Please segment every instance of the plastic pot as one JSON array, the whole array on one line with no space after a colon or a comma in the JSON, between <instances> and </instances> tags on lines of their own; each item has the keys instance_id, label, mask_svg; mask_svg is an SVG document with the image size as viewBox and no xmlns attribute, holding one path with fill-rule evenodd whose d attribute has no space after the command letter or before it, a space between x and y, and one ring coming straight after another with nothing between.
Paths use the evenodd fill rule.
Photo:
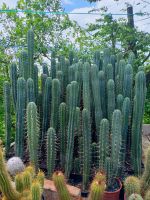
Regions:
<instances>
[{"instance_id":1,"label":"plastic pot","mask_svg":"<svg viewBox=\"0 0 150 200\"><path fill-rule=\"evenodd\" d=\"M104 193L103 200L119 200L120 191L122 187L122 184L120 180L119 179L115 179L118 181L120 188L117 190L113 192L109 192L105 191Z\"/></svg>"}]
</instances>

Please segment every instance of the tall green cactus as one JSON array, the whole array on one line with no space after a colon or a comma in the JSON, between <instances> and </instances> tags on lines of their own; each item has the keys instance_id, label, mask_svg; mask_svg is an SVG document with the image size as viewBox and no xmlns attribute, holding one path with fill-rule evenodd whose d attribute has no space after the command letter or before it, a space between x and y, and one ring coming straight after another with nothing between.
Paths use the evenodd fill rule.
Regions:
<instances>
[{"instance_id":1,"label":"tall green cactus","mask_svg":"<svg viewBox=\"0 0 150 200\"><path fill-rule=\"evenodd\" d=\"M45 136L50 124L50 120L51 106L51 97L52 93L51 95L52 85L52 81L51 77L47 77L45 84L44 92L43 107L43 112L42 127L42 136L41 141L42 139L41 144L45 138Z\"/></svg>"},{"instance_id":2,"label":"tall green cactus","mask_svg":"<svg viewBox=\"0 0 150 200\"><path fill-rule=\"evenodd\" d=\"M125 162L126 150L127 146L128 130L130 123L129 125L129 121L131 113L131 103L129 98L127 97L126 97L123 102L122 111L122 159L123 157L122 163L124 166Z\"/></svg>"},{"instance_id":3,"label":"tall green cactus","mask_svg":"<svg viewBox=\"0 0 150 200\"><path fill-rule=\"evenodd\" d=\"M66 103L62 102L59 107L59 113L60 129L59 133L60 143L60 159L61 167L64 168L65 162L66 151L67 137L67 121L68 123L67 117L68 119L67 113L68 115L67 111L67 107Z\"/></svg>"},{"instance_id":4,"label":"tall green cactus","mask_svg":"<svg viewBox=\"0 0 150 200\"><path fill-rule=\"evenodd\" d=\"M14 63L12 63L10 67L10 78L11 86L13 101L15 111L16 109L17 95L17 77L18 79L17 70L17 65Z\"/></svg>"},{"instance_id":5,"label":"tall green cactus","mask_svg":"<svg viewBox=\"0 0 150 200\"><path fill-rule=\"evenodd\" d=\"M100 51L95 51L94 56L94 62L97 66L99 70L102 70L102 63L103 65Z\"/></svg>"},{"instance_id":6,"label":"tall green cactus","mask_svg":"<svg viewBox=\"0 0 150 200\"><path fill-rule=\"evenodd\" d=\"M141 169L142 151L142 123L144 111L144 106L146 94L146 80L145 75L143 71L141 71L137 73L135 79L135 92L134 103L133 112L132 131L132 135L131 142L132 140L131 147L131 158L132 164L135 174L141 175Z\"/></svg>"},{"instance_id":7,"label":"tall green cactus","mask_svg":"<svg viewBox=\"0 0 150 200\"><path fill-rule=\"evenodd\" d=\"M34 65L33 68L33 75L34 79L33 77L34 85L35 98L35 102L37 106L38 104L38 96L39 88L38 84L39 86L38 79L38 69L37 65Z\"/></svg>"},{"instance_id":8,"label":"tall green cactus","mask_svg":"<svg viewBox=\"0 0 150 200\"><path fill-rule=\"evenodd\" d=\"M99 161L99 169L100 169L104 170L105 168L105 161L107 156L109 156L109 150L110 152L109 148L110 150L109 137L110 132L109 129L109 121L106 119L102 119L100 125L100 130L98 143Z\"/></svg>"},{"instance_id":9,"label":"tall green cactus","mask_svg":"<svg viewBox=\"0 0 150 200\"><path fill-rule=\"evenodd\" d=\"M29 30L27 35L27 39L28 53L28 57L29 71L30 78L33 78L33 73L34 59L34 34L33 30Z\"/></svg>"},{"instance_id":10,"label":"tall green cactus","mask_svg":"<svg viewBox=\"0 0 150 200\"><path fill-rule=\"evenodd\" d=\"M113 80L111 78L107 83L107 115L110 122L112 121L112 116L113 112L115 109L115 85Z\"/></svg>"},{"instance_id":11,"label":"tall green cactus","mask_svg":"<svg viewBox=\"0 0 150 200\"><path fill-rule=\"evenodd\" d=\"M53 129L52 127L48 129L47 134L47 164L48 176L51 177L52 177L52 175L55 169L56 153L56 133L54 129L54 127Z\"/></svg>"},{"instance_id":12,"label":"tall green cactus","mask_svg":"<svg viewBox=\"0 0 150 200\"><path fill-rule=\"evenodd\" d=\"M87 108L87 110L89 113L90 115L91 109L90 104L91 106L91 100L90 95L91 97L90 92L90 75L89 73L90 67L89 63L85 63L83 66L83 75L82 73L83 77L82 76L83 80L83 105L86 110Z\"/></svg>"},{"instance_id":13,"label":"tall green cactus","mask_svg":"<svg viewBox=\"0 0 150 200\"><path fill-rule=\"evenodd\" d=\"M6 153L9 153L11 140L11 100L10 87L10 83L7 81L5 81L4 84L4 102L5 118L5 143Z\"/></svg>"},{"instance_id":14,"label":"tall green cactus","mask_svg":"<svg viewBox=\"0 0 150 200\"><path fill-rule=\"evenodd\" d=\"M121 163L121 152L122 138L122 134L121 136L122 130L122 115L120 110L116 110L113 112L112 119L112 125L111 132L112 136L111 143L111 156L113 168L113 171L114 177L118 177L119 171L120 171Z\"/></svg>"},{"instance_id":15,"label":"tall green cactus","mask_svg":"<svg viewBox=\"0 0 150 200\"><path fill-rule=\"evenodd\" d=\"M103 52L104 56L103 54L103 66L102 70L105 72L106 66L111 63L110 56L111 56L110 53L110 49L109 48L105 48ZM105 73L105 74L106 74L107 73Z\"/></svg>"},{"instance_id":16,"label":"tall green cactus","mask_svg":"<svg viewBox=\"0 0 150 200\"><path fill-rule=\"evenodd\" d=\"M34 84L33 79L29 78L27 81L27 104L30 102L35 102L35 97Z\"/></svg>"},{"instance_id":17,"label":"tall green cactus","mask_svg":"<svg viewBox=\"0 0 150 200\"><path fill-rule=\"evenodd\" d=\"M51 60L51 75L52 79L56 78L56 63L55 58L52 57Z\"/></svg>"},{"instance_id":18,"label":"tall green cactus","mask_svg":"<svg viewBox=\"0 0 150 200\"><path fill-rule=\"evenodd\" d=\"M132 96L133 81L133 70L131 65L129 64L125 66L124 74L123 87L123 96L125 97L129 97L131 100Z\"/></svg>"},{"instance_id":19,"label":"tall green cactus","mask_svg":"<svg viewBox=\"0 0 150 200\"><path fill-rule=\"evenodd\" d=\"M73 63L74 56L74 52L72 51L70 51L69 54L69 60L71 66Z\"/></svg>"},{"instance_id":20,"label":"tall green cactus","mask_svg":"<svg viewBox=\"0 0 150 200\"><path fill-rule=\"evenodd\" d=\"M16 130L15 147L15 152L17 156L22 158L23 156L24 148L24 144L25 128L25 117L26 101L26 80L25 82L24 78L19 78L17 81L17 96L16 113Z\"/></svg>"},{"instance_id":21,"label":"tall green cactus","mask_svg":"<svg viewBox=\"0 0 150 200\"><path fill-rule=\"evenodd\" d=\"M90 117L88 111L85 109L84 108L82 112L83 126L83 190L87 190L90 175L91 163L91 132L90 121Z\"/></svg>"},{"instance_id":22,"label":"tall green cactus","mask_svg":"<svg viewBox=\"0 0 150 200\"><path fill-rule=\"evenodd\" d=\"M57 134L58 128L58 120L59 112L60 96L60 81L57 79L53 79L52 82L52 95L51 110L51 117L50 126L54 128Z\"/></svg>"},{"instance_id":23,"label":"tall green cactus","mask_svg":"<svg viewBox=\"0 0 150 200\"><path fill-rule=\"evenodd\" d=\"M106 84L105 75L103 71L99 71L98 75L99 77L99 88L100 92L99 90L101 99L101 105L103 116L103 117L107 117L107 101L106 88Z\"/></svg>"},{"instance_id":24,"label":"tall green cactus","mask_svg":"<svg viewBox=\"0 0 150 200\"><path fill-rule=\"evenodd\" d=\"M72 81L70 87L70 95L69 102L70 106L69 111L69 118L67 134L67 142L66 155L65 172L65 173L68 178L72 169L73 154L74 144L74 134L75 126L76 112L76 108L78 100L78 83L76 81Z\"/></svg>"},{"instance_id":25,"label":"tall green cactus","mask_svg":"<svg viewBox=\"0 0 150 200\"><path fill-rule=\"evenodd\" d=\"M101 98L99 90L99 84L98 69L96 65L93 65L91 68L91 74L92 90L93 94L94 106L95 117L96 127L96 133L98 136L99 128L99 124L101 120L103 117L103 115L101 107Z\"/></svg>"},{"instance_id":26,"label":"tall green cactus","mask_svg":"<svg viewBox=\"0 0 150 200\"><path fill-rule=\"evenodd\" d=\"M30 73L29 69L28 56L27 52L26 51L22 51L20 57L20 65L21 69L19 69L19 75L23 77L24 77L25 81L26 80L30 77L29 73Z\"/></svg>"},{"instance_id":27,"label":"tall green cactus","mask_svg":"<svg viewBox=\"0 0 150 200\"><path fill-rule=\"evenodd\" d=\"M105 68L105 73L106 81L107 83L109 79L113 79L114 78L114 74L113 69L114 71L112 64L108 64Z\"/></svg>"},{"instance_id":28,"label":"tall green cactus","mask_svg":"<svg viewBox=\"0 0 150 200\"><path fill-rule=\"evenodd\" d=\"M28 102L27 109L27 129L28 143L29 147L30 161L35 167L37 170L38 166L38 156L39 140L39 125L38 118L37 107L35 103L34 102L30 102L29 104Z\"/></svg>"},{"instance_id":29,"label":"tall green cactus","mask_svg":"<svg viewBox=\"0 0 150 200\"><path fill-rule=\"evenodd\" d=\"M117 96L117 100L116 103L117 105L116 104L117 109L122 110L123 102L124 99L122 94L118 94Z\"/></svg>"}]
</instances>

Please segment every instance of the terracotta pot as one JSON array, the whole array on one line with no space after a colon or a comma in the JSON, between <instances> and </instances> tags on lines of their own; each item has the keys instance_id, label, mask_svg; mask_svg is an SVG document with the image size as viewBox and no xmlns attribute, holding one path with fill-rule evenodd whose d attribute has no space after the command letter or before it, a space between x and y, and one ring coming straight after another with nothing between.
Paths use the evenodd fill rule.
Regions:
<instances>
[{"instance_id":1,"label":"terracotta pot","mask_svg":"<svg viewBox=\"0 0 150 200\"><path fill-rule=\"evenodd\" d=\"M122 184L120 180L118 179L117 178L118 184L119 182L120 188L119 189L113 192L109 192L105 191L104 194L103 200L119 200L120 191L122 187Z\"/></svg>"}]
</instances>

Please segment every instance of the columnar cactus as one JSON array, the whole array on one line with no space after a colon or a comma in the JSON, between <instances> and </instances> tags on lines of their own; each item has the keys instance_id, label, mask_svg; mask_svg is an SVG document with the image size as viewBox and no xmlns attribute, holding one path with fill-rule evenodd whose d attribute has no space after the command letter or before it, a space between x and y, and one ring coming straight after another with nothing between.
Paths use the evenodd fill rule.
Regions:
<instances>
[{"instance_id":1,"label":"columnar cactus","mask_svg":"<svg viewBox=\"0 0 150 200\"><path fill-rule=\"evenodd\" d=\"M60 129L59 133L60 143L60 159L61 167L64 168L65 162L66 149L67 139L67 127L68 119L67 121L68 116L67 115L67 107L66 103L62 102L59 107L59 113Z\"/></svg>"},{"instance_id":2,"label":"columnar cactus","mask_svg":"<svg viewBox=\"0 0 150 200\"><path fill-rule=\"evenodd\" d=\"M112 115L115 109L115 85L113 80L111 78L107 83L107 114L110 124L112 120Z\"/></svg>"},{"instance_id":3,"label":"columnar cactus","mask_svg":"<svg viewBox=\"0 0 150 200\"><path fill-rule=\"evenodd\" d=\"M33 78L33 73L34 59L34 34L33 30L29 30L27 35L27 39L28 53L28 57L29 71L30 78Z\"/></svg>"},{"instance_id":4,"label":"columnar cactus","mask_svg":"<svg viewBox=\"0 0 150 200\"><path fill-rule=\"evenodd\" d=\"M18 78L17 71L17 65L14 63L12 63L10 67L10 79L11 85L12 95L13 99L14 109L16 109L17 95L17 76Z\"/></svg>"},{"instance_id":5,"label":"columnar cactus","mask_svg":"<svg viewBox=\"0 0 150 200\"><path fill-rule=\"evenodd\" d=\"M109 148L110 150L109 137L110 132L109 129L109 121L106 119L102 119L100 125L99 139L98 142L99 162L99 169L100 169L104 170L105 168L105 161L107 156L109 156Z\"/></svg>"},{"instance_id":6,"label":"columnar cactus","mask_svg":"<svg viewBox=\"0 0 150 200\"><path fill-rule=\"evenodd\" d=\"M45 138L45 136L50 124L50 120L51 106L51 99L52 93L51 95L52 91L51 93L52 87L52 81L51 77L47 77L45 84L44 93L43 104L42 108L43 106L43 110L42 114L43 112L42 127L42 133L41 144Z\"/></svg>"},{"instance_id":7,"label":"columnar cactus","mask_svg":"<svg viewBox=\"0 0 150 200\"><path fill-rule=\"evenodd\" d=\"M29 78L27 81L27 104L30 102L35 102L35 97L34 84L33 79Z\"/></svg>"},{"instance_id":8,"label":"columnar cactus","mask_svg":"<svg viewBox=\"0 0 150 200\"><path fill-rule=\"evenodd\" d=\"M102 70L102 66L103 62L101 56L100 51L95 51L94 56L94 62L97 66L99 70Z\"/></svg>"},{"instance_id":9,"label":"columnar cactus","mask_svg":"<svg viewBox=\"0 0 150 200\"><path fill-rule=\"evenodd\" d=\"M106 81L107 83L109 79L113 79L114 77L113 67L112 64L107 64L109 65L105 66L105 75Z\"/></svg>"},{"instance_id":10,"label":"columnar cactus","mask_svg":"<svg viewBox=\"0 0 150 200\"><path fill-rule=\"evenodd\" d=\"M73 152L74 146L74 134L75 126L76 112L76 108L78 100L78 83L76 81L72 81L70 87L70 95L69 102L70 106L69 111L69 118L67 134L67 142L66 155L65 172L66 177L69 177L70 173L72 169Z\"/></svg>"},{"instance_id":11,"label":"columnar cactus","mask_svg":"<svg viewBox=\"0 0 150 200\"><path fill-rule=\"evenodd\" d=\"M90 175L91 163L91 132L90 121L90 117L88 111L85 109L84 108L82 112L83 126L83 190L86 190L88 185Z\"/></svg>"},{"instance_id":12,"label":"columnar cactus","mask_svg":"<svg viewBox=\"0 0 150 200\"><path fill-rule=\"evenodd\" d=\"M123 93L123 89L124 75L125 68L126 64L125 60L120 60L119 65L118 73L119 77L119 93L122 94Z\"/></svg>"},{"instance_id":13,"label":"columnar cactus","mask_svg":"<svg viewBox=\"0 0 150 200\"><path fill-rule=\"evenodd\" d=\"M43 69L43 74L46 74L48 78L49 76L49 72L48 67L46 63L43 63L42 67Z\"/></svg>"},{"instance_id":14,"label":"columnar cactus","mask_svg":"<svg viewBox=\"0 0 150 200\"><path fill-rule=\"evenodd\" d=\"M31 189L31 194L32 200L41 200L41 187L39 183L38 182L34 182L33 184L32 182Z\"/></svg>"},{"instance_id":15,"label":"columnar cactus","mask_svg":"<svg viewBox=\"0 0 150 200\"><path fill-rule=\"evenodd\" d=\"M101 107L101 99L99 89L99 84L98 69L96 65L95 65L91 67L91 75L92 89L93 95L94 105L95 117L96 129L96 133L98 137L99 128L99 124L101 120L103 117L103 115Z\"/></svg>"},{"instance_id":16,"label":"columnar cactus","mask_svg":"<svg viewBox=\"0 0 150 200\"><path fill-rule=\"evenodd\" d=\"M19 68L19 76L25 77L24 78L26 81L30 76L29 72L30 73L29 69L30 71L29 66L28 59L28 55L26 51L22 51L20 57L20 65L21 69L20 70ZM20 71L21 70L21 72Z\"/></svg>"},{"instance_id":17,"label":"columnar cactus","mask_svg":"<svg viewBox=\"0 0 150 200\"><path fill-rule=\"evenodd\" d=\"M11 135L11 100L10 83L6 81L4 83L4 101L5 117L5 130L6 144L5 142L6 153L8 153L10 149Z\"/></svg>"},{"instance_id":18,"label":"columnar cactus","mask_svg":"<svg viewBox=\"0 0 150 200\"><path fill-rule=\"evenodd\" d=\"M52 57L51 60L51 75L52 79L56 78L56 63L55 58Z\"/></svg>"},{"instance_id":19,"label":"columnar cactus","mask_svg":"<svg viewBox=\"0 0 150 200\"><path fill-rule=\"evenodd\" d=\"M53 79L52 82L52 95L51 110L51 117L50 126L54 128L57 134L58 128L58 120L59 112L60 96L60 81L57 79Z\"/></svg>"},{"instance_id":20,"label":"columnar cactus","mask_svg":"<svg viewBox=\"0 0 150 200\"><path fill-rule=\"evenodd\" d=\"M59 199L62 200L70 200L72 199L70 195L66 186L65 179L64 175L60 172L58 171L54 173L52 178L53 180L58 193Z\"/></svg>"},{"instance_id":21,"label":"columnar cactus","mask_svg":"<svg viewBox=\"0 0 150 200\"><path fill-rule=\"evenodd\" d=\"M140 187L140 181L137 177L133 176L128 176L130 177L127 177L124 183L125 189L126 198L128 199L130 195L134 194L132 193L140 194L140 189L141 185Z\"/></svg>"},{"instance_id":22,"label":"columnar cactus","mask_svg":"<svg viewBox=\"0 0 150 200\"><path fill-rule=\"evenodd\" d=\"M133 80L133 70L131 65L129 64L125 66L124 73L123 88L123 96L125 97L129 97L130 99L132 98L132 94Z\"/></svg>"},{"instance_id":23,"label":"columnar cactus","mask_svg":"<svg viewBox=\"0 0 150 200\"><path fill-rule=\"evenodd\" d=\"M132 164L135 174L141 175L141 169L142 151L142 123L144 111L144 106L146 94L146 80L145 75L143 71L141 71L136 74L135 83L135 90L134 105L133 112L132 131L132 135L131 142L132 140L131 147L131 158Z\"/></svg>"},{"instance_id":24,"label":"columnar cactus","mask_svg":"<svg viewBox=\"0 0 150 200\"><path fill-rule=\"evenodd\" d=\"M117 97L117 103L116 101L117 106L116 104L117 109L122 110L123 102L124 98L123 98L122 94L118 94Z\"/></svg>"},{"instance_id":25,"label":"columnar cactus","mask_svg":"<svg viewBox=\"0 0 150 200\"><path fill-rule=\"evenodd\" d=\"M16 190L20 193L22 193L24 188L22 187L24 187L23 184L23 177L21 173L19 175L18 173L15 177L15 182Z\"/></svg>"},{"instance_id":26,"label":"columnar cactus","mask_svg":"<svg viewBox=\"0 0 150 200\"><path fill-rule=\"evenodd\" d=\"M55 168L56 152L56 133L54 129L54 127L53 129L52 127L48 129L47 136L47 164L48 176L51 177L53 173Z\"/></svg>"},{"instance_id":27,"label":"columnar cactus","mask_svg":"<svg viewBox=\"0 0 150 200\"><path fill-rule=\"evenodd\" d=\"M37 107L35 103L34 102L30 102L27 106L27 129L28 143L29 147L30 161L35 167L37 170L38 164L38 156L39 140L39 125L38 118Z\"/></svg>"},{"instance_id":28,"label":"columnar cactus","mask_svg":"<svg viewBox=\"0 0 150 200\"><path fill-rule=\"evenodd\" d=\"M120 110L116 110L113 112L112 119L112 125L111 132L112 136L111 143L111 156L113 168L113 171L114 177L117 177L121 166L121 154L122 138L122 134L121 136L122 128L122 117L121 112Z\"/></svg>"},{"instance_id":29,"label":"columnar cactus","mask_svg":"<svg viewBox=\"0 0 150 200\"><path fill-rule=\"evenodd\" d=\"M22 158L23 156L24 148L24 144L25 128L25 117L26 101L26 83L24 79L25 78L19 78L17 81L17 96L16 113L16 130L15 147L15 152L17 156Z\"/></svg>"},{"instance_id":30,"label":"columnar cactus","mask_svg":"<svg viewBox=\"0 0 150 200\"><path fill-rule=\"evenodd\" d=\"M38 69L37 65L34 65L33 70L33 75L34 79L33 77L34 84L35 98L36 105L38 105L38 96L39 90L38 92L39 88L38 83L39 85L38 80Z\"/></svg>"}]
</instances>

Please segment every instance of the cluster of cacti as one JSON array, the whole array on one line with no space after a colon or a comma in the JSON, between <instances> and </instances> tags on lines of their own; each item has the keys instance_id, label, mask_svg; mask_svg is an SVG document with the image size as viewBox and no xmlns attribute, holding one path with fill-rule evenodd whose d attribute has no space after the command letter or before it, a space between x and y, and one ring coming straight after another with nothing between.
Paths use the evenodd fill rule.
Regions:
<instances>
[{"instance_id":1,"label":"cluster of cacti","mask_svg":"<svg viewBox=\"0 0 150 200\"><path fill-rule=\"evenodd\" d=\"M33 173L34 169L33 171L32 167L27 168L22 172L17 174L14 179L15 179L15 189L14 187L10 176L8 173L3 156L2 148L0 148L0 189L2 193L3 197L3 199L12 200L21 200L25 199L32 200L41 200L42 190L44 183L44 173L40 172L37 175Z\"/></svg>"},{"instance_id":2,"label":"cluster of cacti","mask_svg":"<svg viewBox=\"0 0 150 200\"><path fill-rule=\"evenodd\" d=\"M150 147L147 152L146 159L145 167L144 172L141 178L138 178L134 176L131 176L127 177L124 184L125 188L125 192L127 200L138 199L142 199L143 196L144 198L144 200L149 200L150 198ZM138 196L137 197L137 198L134 197ZM141 197L140 195L141 193Z\"/></svg>"},{"instance_id":3,"label":"cluster of cacti","mask_svg":"<svg viewBox=\"0 0 150 200\"><path fill-rule=\"evenodd\" d=\"M52 176L53 171L58 168L63 169L67 179L75 168L83 177L83 190L87 189L92 169L101 169L107 171L107 182L111 183L110 179L120 176L124 168L126 155L127 141L131 139L131 147L129 142L128 149L131 153L132 167L136 174L140 174L141 170L141 130L145 96L146 91L145 80L145 75L143 71L139 69L134 82L131 55L129 61L122 58L124 54L111 55L111 50L107 48L104 53L96 52L94 56L94 60L85 61L85 59L78 59L74 52L70 52L67 59L63 56L59 56L53 52L51 54L51 66L43 64L41 77L39 75L37 65L34 64L34 34L32 30L28 31L28 52L22 52L19 63L19 67L13 63L10 68L10 75L12 96L16 118L16 127L15 150L16 155L22 158L25 152L26 137L29 151L30 162L37 168L39 159L43 158L47 158L47 170L49 175ZM8 144L7 149L9 149L10 141L10 113L10 103L8 99L9 94L5 85L6 134L7 133L6 143ZM132 138L128 130L132 128Z\"/></svg>"}]
</instances>

